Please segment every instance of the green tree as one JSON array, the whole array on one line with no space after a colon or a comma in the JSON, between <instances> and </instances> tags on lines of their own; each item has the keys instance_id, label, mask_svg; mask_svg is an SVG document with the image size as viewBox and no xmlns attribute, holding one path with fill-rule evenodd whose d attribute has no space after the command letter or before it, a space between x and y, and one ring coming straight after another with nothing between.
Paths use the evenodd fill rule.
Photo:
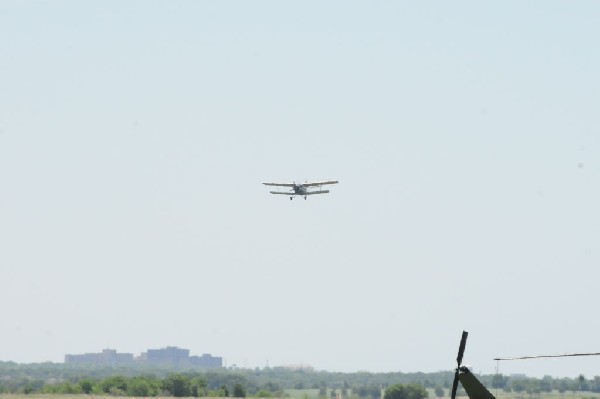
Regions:
<instances>
[{"instance_id":1,"label":"green tree","mask_svg":"<svg viewBox=\"0 0 600 399\"><path fill-rule=\"evenodd\" d=\"M428 393L426 389L420 385L414 384L409 384L405 385L401 384L394 384L386 389L384 395L384 399L423 399L428 397Z\"/></svg>"},{"instance_id":2,"label":"green tree","mask_svg":"<svg viewBox=\"0 0 600 399\"><path fill-rule=\"evenodd\" d=\"M282 390L281 386L277 383L269 380L269 381L264 384L261 388L268 391L273 393L274 392L280 391Z\"/></svg>"},{"instance_id":3,"label":"green tree","mask_svg":"<svg viewBox=\"0 0 600 399\"><path fill-rule=\"evenodd\" d=\"M564 379L562 379L558 384L558 390L560 394L564 393L569 389L569 385L568 380Z\"/></svg>"},{"instance_id":4,"label":"green tree","mask_svg":"<svg viewBox=\"0 0 600 399\"><path fill-rule=\"evenodd\" d=\"M190 380L188 377L181 374L170 374L163 382L163 388L173 395L175 397L187 397L191 396L191 385Z\"/></svg>"},{"instance_id":5,"label":"green tree","mask_svg":"<svg viewBox=\"0 0 600 399\"><path fill-rule=\"evenodd\" d=\"M531 395L532 394L539 394L541 391L540 385L540 381L536 379L528 379L525 383L526 388L526 392Z\"/></svg>"},{"instance_id":6,"label":"green tree","mask_svg":"<svg viewBox=\"0 0 600 399\"><path fill-rule=\"evenodd\" d=\"M143 377L135 377L130 380L127 389L127 395L137 397L143 397L154 396L158 393L155 390L154 393L150 382Z\"/></svg>"},{"instance_id":7,"label":"green tree","mask_svg":"<svg viewBox=\"0 0 600 399\"><path fill-rule=\"evenodd\" d=\"M371 383L370 385L362 385L358 387L353 388L353 392L358 396L361 398L378 398L381 396L381 392L380 385L379 385L375 383Z\"/></svg>"},{"instance_id":8,"label":"green tree","mask_svg":"<svg viewBox=\"0 0 600 399\"><path fill-rule=\"evenodd\" d=\"M408 396L407 399L423 399L428 397L428 393L426 389L422 386L417 384L406 384Z\"/></svg>"},{"instance_id":9,"label":"green tree","mask_svg":"<svg viewBox=\"0 0 600 399\"><path fill-rule=\"evenodd\" d=\"M590 390L590 386L587 382L584 375L582 374L581 373L578 377L578 385L579 391L588 391Z\"/></svg>"},{"instance_id":10,"label":"green tree","mask_svg":"<svg viewBox=\"0 0 600 399\"><path fill-rule=\"evenodd\" d=\"M444 397L445 393L444 389L442 387L438 386L436 388L435 386L434 392L437 398L439 398Z\"/></svg>"},{"instance_id":11,"label":"green tree","mask_svg":"<svg viewBox=\"0 0 600 399\"><path fill-rule=\"evenodd\" d=\"M496 374L492 377L492 381L491 385L493 388L500 389L504 388L507 384L508 380L508 377L506 377L501 374Z\"/></svg>"},{"instance_id":12,"label":"green tree","mask_svg":"<svg viewBox=\"0 0 600 399\"><path fill-rule=\"evenodd\" d=\"M238 398L242 398L246 397L246 393L245 390L241 384L238 383L234 385L233 390L233 397Z\"/></svg>"},{"instance_id":13,"label":"green tree","mask_svg":"<svg viewBox=\"0 0 600 399\"><path fill-rule=\"evenodd\" d=\"M108 393L115 396L123 396L127 390L127 380L122 376L113 376L107 378L100 383L100 387L104 393Z\"/></svg>"},{"instance_id":14,"label":"green tree","mask_svg":"<svg viewBox=\"0 0 600 399\"><path fill-rule=\"evenodd\" d=\"M553 388L553 380L551 376L545 375L540 382L540 391L548 393L552 392Z\"/></svg>"},{"instance_id":15,"label":"green tree","mask_svg":"<svg viewBox=\"0 0 600 399\"><path fill-rule=\"evenodd\" d=\"M81 389L82 393L89 395L92 391L94 384L91 380L86 378L86 379L81 380L79 381L79 385Z\"/></svg>"},{"instance_id":16,"label":"green tree","mask_svg":"<svg viewBox=\"0 0 600 399\"><path fill-rule=\"evenodd\" d=\"M600 391L600 376L594 376L593 380L591 381L591 385L590 390L593 392L599 393Z\"/></svg>"},{"instance_id":17,"label":"green tree","mask_svg":"<svg viewBox=\"0 0 600 399\"><path fill-rule=\"evenodd\" d=\"M31 383L27 383L23 388L23 394L27 395L33 393L34 391L34 389Z\"/></svg>"},{"instance_id":18,"label":"green tree","mask_svg":"<svg viewBox=\"0 0 600 399\"><path fill-rule=\"evenodd\" d=\"M191 388L191 392L192 396L196 397L200 397L205 395L206 388L207 386L207 382L206 378L202 377L198 377L192 378L191 383L190 381Z\"/></svg>"},{"instance_id":19,"label":"green tree","mask_svg":"<svg viewBox=\"0 0 600 399\"><path fill-rule=\"evenodd\" d=\"M513 380L511 386L513 391L520 393L521 392L525 391L526 387L526 385L525 380L521 379L516 379L518 380Z\"/></svg>"}]
</instances>

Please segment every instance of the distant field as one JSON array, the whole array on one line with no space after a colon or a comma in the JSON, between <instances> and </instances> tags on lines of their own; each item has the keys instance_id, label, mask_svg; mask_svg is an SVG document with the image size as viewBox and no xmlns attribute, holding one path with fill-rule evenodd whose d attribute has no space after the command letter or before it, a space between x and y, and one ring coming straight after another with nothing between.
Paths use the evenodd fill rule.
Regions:
<instances>
[{"instance_id":1,"label":"distant field","mask_svg":"<svg viewBox=\"0 0 600 399\"><path fill-rule=\"evenodd\" d=\"M84 395L52 394L0 394L0 399L144 399L146 398L124 397L120 397L105 395L107 396L89 395ZM205 397L202 399L226 399L224 398L213 398ZM199 399L197 398L191 398L194 399Z\"/></svg>"},{"instance_id":2,"label":"distant field","mask_svg":"<svg viewBox=\"0 0 600 399\"><path fill-rule=\"evenodd\" d=\"M289 397L291 399L317 399L318 397L319 390L317 389L305 389L301 390L291 389L286 389L285 392Z\"/></svg>"},{"instance_id":3,"label":"distant field","mask_svg":"<svg viewBox=\"0 0 600 399\"><path fill-rule=\"evenodd\" d=\"M562 394L557 391L551 393L531 394L524 393L519 394L514 392L507 393L501 390L495 390L493 389L489 391L498 399L600 399L600 393L585 392L573 394L572 392L569 392ZM435 399L434 391L429 391L429 399ZM466 397L460 397L460 399L470 399ZM444 399L449 399L449 397L445 397Z\"/></svg>"},{"instance_id":4,"label":"distant field","mask_svg":"<svg viewBox=\"0 0 600 399\"><path fill-rule=\"evenodd\" d=\"M0 399L146 399L144 398L124 397L120 397L105 395L107 396L89 395L84 395L52 394L0 394ZM206 397L202 399L226 399L224 398L210 398ZM197 398L191 398L194 399L199 399ZM147 398L150 399L151 397Z\"/></svg>"},{"instance_id":5,"label":"distant field","mask_svg":"<svg viewBox=\"0 0 600 399\"><path fill-rule=\"evenodd\" d=\"M582 392L584 393L575 393L570 392L561 394L556 391L551 393L535 394L530 395L526 394L506 393L500 390L491 390L491 393L498 399L600 399L600 393ZM0 394L0 399L96 399L135 399L130 397L118 397L90 395L69 395L61 394L57 395L45 394ZM318 399L318 389L306 389L304 390L286 390L286 396L291 399ZM433 391L429 390L429 399L436 399ZM205 398L208 399L224 399L222 398ZM470 399L466 397L460 397L460 399ZM443 399L449 399L448 396Z\"/></svg>"},{"instance_id":6,"label":"distant field","mask_svg":"<svg viewBox=\"0 0 600 399\"><path fill-rule=\"evenodd\" d=\"M531 395L528 394L506 393L501 390L493 390L489 391L498 399L596 399L600 398L600 393L585 392L577 393L568 392L562 394L557 391L550 393L533 394ZM431 395L430 398L434 398Z\"/></svg>"}]
</instances>

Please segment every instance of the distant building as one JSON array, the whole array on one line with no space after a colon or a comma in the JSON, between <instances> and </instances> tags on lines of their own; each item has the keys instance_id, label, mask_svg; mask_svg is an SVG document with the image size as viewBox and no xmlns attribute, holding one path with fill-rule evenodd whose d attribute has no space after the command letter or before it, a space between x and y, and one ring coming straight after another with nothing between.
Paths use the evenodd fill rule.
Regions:
<instances>
[{"instance_id":1,"label":"distant building","mask_svg":"<svg viewBox=\"0 0 600 399\"><path fill-rule=\"evenodd\" d=\"M145 352L135 359L135 363L152 365L180 367L222 368L223 361L221 357L214 357L208 353L201 356L190 356L190 350L176 347L167 347L160 349L149 349ZM106 366L129 365L134 364L134 355L127 353L117 353L116 350L109 349L105 349L100 353L91 353L76 355L69 354L65 355L65 363L74 364L104 365Z\"/></svg>"},{"instance_id":2,"label":"distant building","mask_svg":"<svg viewBox=\"0 0 600 399\"><path fill-rule=\"evenodd\" d=\"M214 357L209 354L204 354L201 356L191 356L189 360L191 365L207 368L223 368L223 362L222 357Z\"/></svg>"},{"instance_id":3,"label":"distant building","mask_svg":"<svg viewBox=\"0 0 600 399\"><path fill-rule=\"evenodd\" d=\"M156 349L149 349L142 357L147 363L156 364L175 365L173 366L184 365L189 363L189 350L176 347L166 347L168 348Z\"/></svg>"},{"instance_id":4,"label":"distant building","mask_svg":"<svg viewBox=\"0 0 600 399\"><path fill-rule=\"evenodd\" d=\"M100 353L89 353L77 355L69 354L65 355L65 363L72 364L89 364L113 366L120 365L127 365L135 363L133 354L127 353L117 353L117 351L112 349L105 349Z\"/></svg>"},{"instance_id":5,"label":"distant building","mask_svg":"<svg viewBox=\"0 0 600 399\"><path fill-rule=\"evenodd\" d=\"M209 354L204 354L201 356L189 356L189 349L183 349L176 347L167 347L160 349L150 349L140 356L140 361L144 363L153 364L157 364L179 366L194 366L206 368L222 368L222 357L214 357Z\"/></svg>"}]
</instances>

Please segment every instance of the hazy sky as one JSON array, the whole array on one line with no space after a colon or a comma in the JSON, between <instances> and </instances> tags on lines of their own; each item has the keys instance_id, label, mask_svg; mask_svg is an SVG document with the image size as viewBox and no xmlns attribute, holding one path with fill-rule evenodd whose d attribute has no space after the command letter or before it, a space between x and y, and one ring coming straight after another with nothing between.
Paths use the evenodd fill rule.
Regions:
<instances>
[{"instance_id":1,"label":"hazy sky","mask_svg":"<svg viewBox=\"0 0 600 399\"><path fill-rule=\"evenodd\" d=\"M171 345L223 357L227 363L251 367L301 362L330 371L436 371L453 369L462 329L471 332L464 360L477 371L495 372L494 356L600 351L599 286L600 245L600 3L596 2L247 1L1 1L0 6L0 299L0 360L62 362L66 353L98 352L107 346L130 354ZM500 372L592 377L600 374L600 358L501 363ZM269 194L262 181L338 179L330 195L293 200Z\"/></svg>"}]
</instances>

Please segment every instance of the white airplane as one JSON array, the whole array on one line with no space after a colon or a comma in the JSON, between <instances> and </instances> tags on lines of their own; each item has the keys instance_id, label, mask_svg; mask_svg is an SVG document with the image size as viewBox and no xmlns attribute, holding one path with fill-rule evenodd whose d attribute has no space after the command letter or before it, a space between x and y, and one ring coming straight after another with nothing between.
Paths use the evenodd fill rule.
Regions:
<instances>
[{"instance_id":1,"label":"white airplane","mask_svg":"<svg viewBox=\"0 0 600 399\"><path fill-rule=\"evenodd\" d=\"M305 201L309 195L321 194L325 194L329 193L329 190L322 190L320 186L326 185L337 184L339 181L323 181L319 182L308 183L308 182L296 184L295 182L291 183L262 183L267 186L286 187L290 187L292 191L270 191L271 194L285 195L290 196L291 201L296 195L300 196L304 196ZM318 187L318 190L314 191L309 190L310 187Z\"/></svg>"}]
</instances>

